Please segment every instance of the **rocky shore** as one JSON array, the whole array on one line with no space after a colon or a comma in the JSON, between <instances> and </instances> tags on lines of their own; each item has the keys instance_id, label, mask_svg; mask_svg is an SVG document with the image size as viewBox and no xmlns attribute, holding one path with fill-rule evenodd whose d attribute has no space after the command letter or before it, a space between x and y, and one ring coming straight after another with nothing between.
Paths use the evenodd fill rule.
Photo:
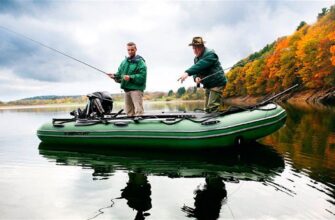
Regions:
<instances>
[{"instance_id":1,"label":"rocky shore","mask_svg":"<svg viewBox=\"0 0 335 220\"><path fill-rule=\"evenodd\" d=\"M310 104L319 104L326 105L335 106L335 87L333 87L329 89L317 90L307 90L293 93L288 95L287 99L286 97L287 102L291 103L302 102L306 102Z\"/></svg>"},{"instance_id":2,"label":"rocky shore","mask_svg":"<svg viewBox=\"0 0 335 220\"><path fill-rule=\"evenodd\" d=\"M309 104L316 105L314 104L320 105L335 106L335 87L331 87L333 88L318 90L311 90L297 91L291 92L280 97L277 101L282 102L287 102L291 104L307 103ZM225 99L226 103L234 105L239 105L243 106L256 104L269 97L271 97L271 95L267 96L256 96L234 97L230 97Z\"/></svg>"}]
</instances>

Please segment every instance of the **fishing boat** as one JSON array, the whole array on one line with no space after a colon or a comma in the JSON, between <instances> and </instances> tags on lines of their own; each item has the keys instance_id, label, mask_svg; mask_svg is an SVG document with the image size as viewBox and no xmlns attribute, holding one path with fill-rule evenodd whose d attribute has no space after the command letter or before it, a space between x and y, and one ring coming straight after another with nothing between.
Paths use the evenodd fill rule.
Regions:
<instances>
[{"instance_id":1,"label":"fishing boat","mask_svg":"<svg viewBox=\"0 0 335 220\"><path fill-rule=\"evenodd\" d=\"M98 92L88 95L89 100L85 110L72 111L73 118L61 119L53 119L52 122L44 124L38 129L37 134L42 143L53 144L60 147L65 145L82 147L87 146L99 147L101 146L113 149L142 148L147 148L153 150L185 150L218 149L253 141L271 134L281 128L285 123L287 115L285 109L273 102L273 101L300 85L297 84L255 105L242 107L240 106L232 106L221 112L205 113L207 112L163 112L159 114L146 114L136 117L129 117L120 111L116 113L112 113L113 101L112 97L107 92Z\"/></svg>"},{"instance_id":2,"label":"fishing boat","mask_svg":"<svg viewBox=\"0 0 335 220\"><path fill-rule=\"evenodd\" d=\"M284 125L287 116L285 110L277 104L272 103L268 103L251 108L232 108L226 111L213 113L195 112L148 114L137 117L128 117L120 112L106 115L102 118L96 119L90 119L86 118L82 119L75 117L71 119L55 119L51 122L43 125L38 129L37 134L41 142L59 145L102 146L106 146L110 148L145 148L161 150L162 149L183 149L187 150L196 149L207 149L220 148L259 139L276 131Z\"/></svg>"}]
</instances>

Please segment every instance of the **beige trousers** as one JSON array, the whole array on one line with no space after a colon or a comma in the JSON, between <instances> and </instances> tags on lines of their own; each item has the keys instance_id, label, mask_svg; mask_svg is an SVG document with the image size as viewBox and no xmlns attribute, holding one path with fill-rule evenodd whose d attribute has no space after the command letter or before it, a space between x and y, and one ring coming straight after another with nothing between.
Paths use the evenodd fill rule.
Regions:
<instances>
[{"instance_id":1,"label":"beige trousers","mask_svg":"<svg viewBox=\"0 0 335 220\"><path fill-rule=\"evenodd\" d=\"M223 87L215 87L210 89L206 89L205 92L205 111L208 112L215 112L220 111L220 106L222 106L224 105L223 98L223 92L225 88L225 86L221 86Z\"/></svg>"},{"instance_id":2,"label":"beige trousers","mask_svg":"<svg viewBox=\"0 0 335 220\"><path fill-rule=\"evenodd\" d=\"M127 116L138 116L143 114L144 113L143 102L143 92L138 90L133 90L135 91L131 91L125 92L125 109Z\"/></svg>"}]
</instances>

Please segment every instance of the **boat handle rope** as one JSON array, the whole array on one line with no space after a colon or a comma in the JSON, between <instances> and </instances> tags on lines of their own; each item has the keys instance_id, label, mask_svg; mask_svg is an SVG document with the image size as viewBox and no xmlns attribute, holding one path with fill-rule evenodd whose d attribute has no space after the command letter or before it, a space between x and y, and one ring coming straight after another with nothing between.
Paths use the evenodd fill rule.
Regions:
<instances>
[{"instance_id":1,"label":"boat handle rope","mask_svg":"<svg viewBox=\"0 0 335 220\"><path fill-rule=\"evenodd\" d=\"M178 119L180 120L176 120L170 121L166 119L165 120L161 120L161 123L168 125L173 125L178 123L182 121L183 120L185 119L183 118Z\"/></svg>"},{"instance_id":2,"label":"boat handle rope","mask_svg":"<svg viewBox=\"0 0 335 220\"><path fill-rule=\"evenodd\" d=\"M52 123L54 127L64 127L64 123L71 122L75 121L76 119L74 118L70 118L72 119L52 119Z\"/></svg>"},{"instance_id":3,"label":"boat handle rope","mask_svg":"<svg viewBox=\"0 0 335 220\"><path fill-rule=\"evenodd\" d=\"M88 126L92 125L99 124L101 123L106 125L110 123L107 120L103 119L94 120L82 119L78 119L80 120L76 120L75 126Z\"/></svg>"}]
</instances>

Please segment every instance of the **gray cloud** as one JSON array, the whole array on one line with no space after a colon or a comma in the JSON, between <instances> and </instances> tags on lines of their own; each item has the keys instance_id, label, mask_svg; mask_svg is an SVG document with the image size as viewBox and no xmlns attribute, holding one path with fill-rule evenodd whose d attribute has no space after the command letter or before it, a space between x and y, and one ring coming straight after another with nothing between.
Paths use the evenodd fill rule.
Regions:
<instances>
[{"instance_id":1,"label":"gray cloud","mask_svg":"<svg viewBox=\"0 0 335 220\"><path fill-rule=\"evenodd\" d=\"M15 65L17 62L14 60L20 59L19 60L35 52L40 49L33 45L27 43L26 41L19 38L13 37L13 35L7 32L1 31L0 34L0 40L1 38L0 45L0 65Z\"/></svg>"},{"instance_id":2,"label":"gray cloud","mask_svg":"<svg viewBox=\"0 0 335 220\"><path fill-rule=\"evenodd\" d=\"M52 2L53 1L41 0L1 0L0 3L0 13L5 14L9 14L17 16L22 16L28 14L31 16L37 16L41 10L42 9L47 9L51 6Z\"/></svg>"},{"instance_id":3,"label":"gray cloud","mask_svg":"<svg viewBox=\"0 0 335 220\"><path fill-rule=\"evenodd\" d=\"M5 68L9 68L13 70L17 76L45 81L52 81L56 82L70 80L80 79L82 75L87 75L87 70L83 69L81 75L74 73L70 74L75 69L82 69L82 67L77 63L66 58L59 54L57 54L46 48L40 46L28 40L22 38L11 33L0 32L0 37L2 40L0 44L0 65ZM75 50L68 50L64 48L64 50L70 54L80 51L79 49ZM72 44L70 48L74 48L75 44ZM62 39L62 36L57 39Z\"/></svg>"}]
</instances>

